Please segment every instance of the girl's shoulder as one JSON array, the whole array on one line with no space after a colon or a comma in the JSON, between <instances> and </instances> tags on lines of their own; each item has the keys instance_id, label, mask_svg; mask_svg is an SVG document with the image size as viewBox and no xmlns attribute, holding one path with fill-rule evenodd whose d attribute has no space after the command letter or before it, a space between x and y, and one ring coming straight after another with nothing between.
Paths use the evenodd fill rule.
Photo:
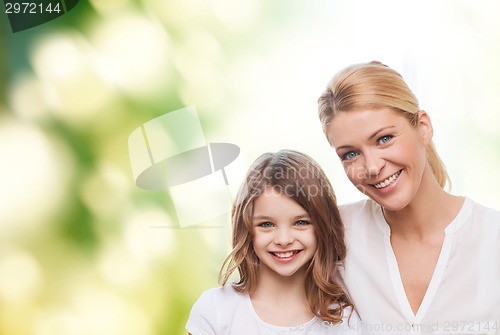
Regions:
<instances>
[{"instance_id":1,"label":"girl's shoulder","mask_svg":"<svg viewBox=\"0 0 500 335\"><path fill-rule=\"evenodd\" d=\"M327 334L350 335L362 335L362 323L360 318L356 310L349 306L344 309L343 314L342 322L336 324L326 321L322 321L322 326L325 328L329 328Z\"/></svg>"},{"instance_id":2,"label":"girl's shoulder","mask_svg":"<svg viewBox=\"0 0 500 335\"><path fill-rule=\"evenodd\" d=\"M208 289L202 293L196 303L204 303L211 304L213 308L217 305L222 304L226 305L232 303L236 303L245 300L249 295L245 293L241 293L237 291L230 285L224 285L224 286L212 288Z\"/></svg>"},{"instance_id":3,"label":"girl's shoulder","mask_svg":"<svg viewBox=\"0 0 500 335\"><path fill-rule=\"evenodd\" d=\"M185 328L192 334L219 334L221 329L227 328L227 322L239 311L245 310L247 305L246 299L250 299L247 294L237 292L230 284L225 286L213 288L204 291L193 305Z\"/></svg>"},{"instance_id":4,"label":"girl's shoulder","mask_svg":"<svg viewBox=\"0 0 500 335\"><path fill-rule=\"evenodd\" d=\"M271 325L261 320L255 312L253 308L248 294L238 292L230 285L225 286L209 289L203 292L198 300L194 304L185 328L192 334L212 335L215 334L238 334L242 335L267 334L283 334L283 333L300 335L309 334L335 334L356 335L360 334L359 319L355 311L349 319L351 308L345 308L343 322L338 324L332 324L315 317L307 323L291 327L284 327Z\"/></svg>"}]
</instances>

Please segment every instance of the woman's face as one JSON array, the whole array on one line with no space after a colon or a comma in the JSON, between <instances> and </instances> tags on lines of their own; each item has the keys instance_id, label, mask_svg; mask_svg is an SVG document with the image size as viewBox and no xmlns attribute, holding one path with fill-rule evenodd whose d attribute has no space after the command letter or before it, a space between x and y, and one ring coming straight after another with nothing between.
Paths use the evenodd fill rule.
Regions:
<instances>
[{"instance_id":1,"label":"woman's face","mask_svg":"<svg viewBox=\"0 0 500 335\"><path fill-rule=\"evenodd\" d=\"M432 139L432 127L429 117L425 112L421 111L417 127L411 125L401 112L387 108L343 112L339 112L327 126L326 133L329 141L341 160L348 178L359 190L388 210L400 210L410 204L420 190L424 173L430 173L427 162L425 147L430 144Z\"/></svg>"}]
</instances>

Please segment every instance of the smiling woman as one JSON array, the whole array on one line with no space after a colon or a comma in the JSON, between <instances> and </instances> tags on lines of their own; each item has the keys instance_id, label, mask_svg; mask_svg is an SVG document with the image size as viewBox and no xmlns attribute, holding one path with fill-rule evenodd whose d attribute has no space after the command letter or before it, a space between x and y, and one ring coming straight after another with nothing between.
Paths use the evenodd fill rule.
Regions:
<instances>
[{"instance_id":1,"label":"smiling woman","mask_svg":"<svg viewBox=\"0 0 500 335\"><path fill-rule=\"evenodd\" d=\"M500 244L500 212L479 205L468 198L452 195L444 190L448 175L432 144L433 128L429 115L420 109L416 98L398 73L380 62L372 62L349 66L335 75L319 99L319 116L325 135L339 157L349 180L370 199L342 206L340 210L345 226L348 251L343 280L363 323L365 333L411 333L417 331L422 334L438 333L443 334L497 334L500 317Z\"/></svg>"},{"instance_id":2,"label":"smiling woman","mask_svg":"<svg viewBox=\"0 0 500 335\"><path fill-rule=\"evenodd\" d=\"M233 227L233 250L222 267L220 279L223 286L205 291L194 305L186 327L191 334L303 334L358 333L357 316L347 295L335 280L338 267L342 265L346 251L343 239L344 233L333 190L323 171L310 157L295 151L283 150L276 153L267 153L260 156L250 168L234 202L232 219ZM227 284L229 278L237 270L240 278L235 283ZM308 193L313 186L322 192Z\"/></svg>"},{"instance_id":3,"label":"smiling woman","mask_svg":"<svg viewBox=\"0 0 500 335\"><path fill-rule=\"evenodd\" d=\"M399 210L406 206L415 195L426 170L426 146L431 143L432 133L432 127L428 116L424 111L418 112L419 121L416 130L401 113L389 108L360 110L349 113L341 113L328 124L328 133L332 135L330 141L340 158L348 177L353 184L364 193L379 203L383 203L384 208L388 210ZM407 182L400 186L405 193L391 192L399 182Z\"/></svg>"}]
</instances>

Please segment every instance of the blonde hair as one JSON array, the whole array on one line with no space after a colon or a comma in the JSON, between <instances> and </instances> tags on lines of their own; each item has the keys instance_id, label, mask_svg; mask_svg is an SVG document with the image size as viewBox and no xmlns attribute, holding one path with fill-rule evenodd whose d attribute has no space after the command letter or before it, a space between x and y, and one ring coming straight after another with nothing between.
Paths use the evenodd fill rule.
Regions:
<instances>
[{"instance_id":1,"label":"blonde hair","mask_svg":"<svg viewBox=\"0 0 500 335\"><path fill-rule=\"evenodd\" d=\"M318 100L318 108L319 118L325 133L328 124L338 112L345 112L362 109L391 108L400 112L407 118L410 123L416 127L418 125L419 109L418 101L400 74L387 66L377 61L373 61L368 63L354 64L340 71L332 78L327 87ZM439 184L443 188L450 179L443 163L438 155L433 142L426 149L428 162Z\"/></svg>"},{"instance_id":2,"label":"blonde hair","mask_svg":"<svg viewBox=\"0 0 500 335\"><path fill-rule=\"evenodd\" d=\"M302 153L291 150L282 150L275 153L266 153L257 158L249 170L236 198L232 212L232 241L233 249L221 268L219 279L224 286L233 272L239 271L239 281L232 285L239 292L251 293L257 287L260 262L253 248L253 202L269 187L279 190L286 190L284 194L299 204L310 216L317 242L317 248L314 255L307 265L305 284L305 291L311 311L324 320L335 323L341 322L344 308L352 305L348 296L336 281L338 266L342 266L346 255L346 246L344 240L344 228L336 202L334 191L324 172L312 158Z\"/></svg>"}]
</instances>

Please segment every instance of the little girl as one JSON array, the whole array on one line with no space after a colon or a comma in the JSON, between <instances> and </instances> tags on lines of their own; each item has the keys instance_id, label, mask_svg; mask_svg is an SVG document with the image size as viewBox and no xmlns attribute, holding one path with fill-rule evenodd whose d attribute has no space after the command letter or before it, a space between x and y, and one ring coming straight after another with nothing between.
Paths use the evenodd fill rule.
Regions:
<instances>
[{"instance_id":1,"label":"little girl","mask_svg":"<svg viewBox=\"0 0 500 335\"><path fill-rule=\"evenodd\" d=\"M358 320L348 296L335 280L338 266L342 264L346 254L343 228L332 187L323 171L315 161L307 155L292 150L283 150L276 153L267 153L260 156L250 168L236 198L232 212L232 240L233 250L223 264L219 278L223 286L205 291L193 306L186 327L190 334L196 335L217 334L253 335L266 334L358 334ZM230 277L237 269L239 281L226 285Z\"/></svg>"}]
</instances>

